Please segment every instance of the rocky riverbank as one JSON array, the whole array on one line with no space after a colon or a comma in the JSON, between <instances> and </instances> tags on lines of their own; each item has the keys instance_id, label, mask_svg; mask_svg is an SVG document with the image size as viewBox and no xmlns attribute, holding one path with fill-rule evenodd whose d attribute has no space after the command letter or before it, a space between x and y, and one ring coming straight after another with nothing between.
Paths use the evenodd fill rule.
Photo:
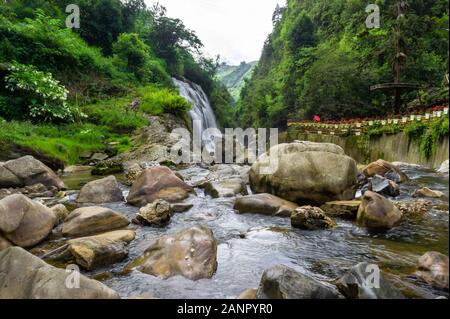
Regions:
<instances>
[{"instance_id":1,"label":"rocky riverbank","mask_svg":"<svg viewBox=\"0 0 450 319\"><path fill-rule=\"evenodd\" d=\"M196 298L245 298L427 298L448 297L448 165L436 171L417 166L379 161L361 168L337 145L297 142L277 146L280 167L273 175L261 175L259 169L269 157L263 156L252 166L228 165L169 167L137 158L131 165L125 165L126 175L99 177L91 176L85 168L73 167L61 176L30 156L0 164L0 246L0 272L8 274L0 278L0 298L115 298L119 297ZM66 287L65 266L74 264L81 268L83 290L74 291ZM367 272L375 265L381 269L380 288L366 288ZM25 267L44 270L17 280L21 270L12 266L19 259ZM43 287L39 281L49 282ZM165 160L159 162L171 166Z\"/></svg>"}]
</instances>

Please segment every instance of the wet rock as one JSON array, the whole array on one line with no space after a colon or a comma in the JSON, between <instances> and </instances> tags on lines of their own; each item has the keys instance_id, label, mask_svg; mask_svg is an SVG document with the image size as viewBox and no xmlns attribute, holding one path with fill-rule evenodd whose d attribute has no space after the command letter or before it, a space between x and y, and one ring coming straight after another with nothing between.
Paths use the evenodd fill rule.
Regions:
<instances>
[{"instance_id":1,"label":"wet rock","mask_svg":"<svg viewBox=\"0 0 450 319\"><path fill-rule=\"evenodd\" d=\"M139 213L137 213L135 222L139 224L152 226L159 227L163 227L167 225L170 221L172 211L169 203L163 200L158 200L144 207L139 210Z\"/></svg>"},{"instance_id":2,"label":"wet rock","mask_svg":"<svg viewBox=\"0 0 450 319\"><path fill-rule=\"evenodd\" d=\"M304 206L298 208L294 210L291 216L291 223L293 227L308 230L313 230L326 229L333 228L337 226L336 222L326 215L321 209L317 207L308 206Z\"/></svg>"},{"instance_id":3,"label":"wet rock","mask_svg":"<svg viewBox=\"0 0 450 319\"><path fill-rule=\"evenodd\" d=\"M211 173L207 176L207 180L214 181L219 181L232 178L239 178L243 180L247 184L249 180L249 176L250 166L243 165L227 164L217 164L210 167Z\"/></svg>"},{"instance_id":4,"label":"wet rock","mask_svg":"<svg viewBox=\"0 0 450 319\"><path fill-rule=\"evenodd\" d=\"M58 190L65 189L65 186L61 179L47 166L38 160L31 156L26 156L6 162L0 166L0 187L21 187L34 185L39 183L44 185L48 188L54 187L58 189Z\"/></svg>"},{"instance_id":5,"label":"wet rock","mask_svg":"<svg viewBox=\"0 0 450 319\"><path fill-rule=\"evenodd\" d=\"M18 246L25 247L30 247L37 244L46 238L54 227L56 218L53 212L47 207L20 194L15 194L0 200L0 231L6 239Z\"/></svg>"},{"instance_id":6,"label":"wet rock","mask_svg":"<svg viewBox=\"0 0 450 319\"><path fill-rule=\"evenodd\" d=\"M404 216L413 218L422 217L431 209L431 203L427 201L423 200L418 200L414 201L400 201L394 202L394 204L401 212Z\"/></svg>"},{"instance_id":7,"label":"wet rock","mask_svg":"<svg viewBox=\"0 0 450 319\"><path fill-rule=\"evenodd\" d=\"M336 218L341 218L351 220L356 220L359 208L361 204L361 201L354 200L356 201L338 201L328 202L320 207L329 216Z\"/></svg>"},{"instance_id":8,"label":"wet rock","mask_svg":"<svg viewBox=\"0 0 450 319\"><path fill-rule=\"evenodd\" d=\"M324 284L311 277L297 272L289 267L282 265L278 265L265 271L263 275L258 289L256 295L256 299L335 299L339 298L339 294L335 289Z\"/></svg>"},{"instance_id":9,"label":"wet rock","mask_svg":"<svg viewBox=\"0 0 450 319\"><path fill-rule=\"evenodd\" d=\"M198 280L204 278L211 278L216 271L217 263L217 244L212 231L208 228L204 226L197 226L181 231L173 235L163 236L155 242L147 249L142 257L136 259L126 267L125 272L129 271L135 268L144 273L166 279L173 276L180 275L192 280Z\"/></svg>"},{"instance_id":10,"label":"wet rock","mask_svg":"<svg viewBox=\"0 0 450 319\"><path fill-rule=\"evenodd\" d=\"M189 196L189 193L193 191L192 187L188 185L179 178L167 167L153 167L143 171L138 177L131 188L129 195L127 199L128 203L132 205L141 207L154 202L155 200L162 199L172 203L184 200Z\"/></svg>"},{"instance_id":11,"label":"wet rock","mask_svg":"<svg viewBox=\"0 0 450 319\"><path fill-rule=\"evenodd\" d=\"M297 142L289 144L280 144L274 147L267 153L259 157L250 170L250 184L254 193L270 193L290 201L300 203L314 203L320 205L333 200L350 200L354 198L357 186L357 167L355 161L346 155L341 147L333 144L324 144L308 142ZM265 172L266 169L271 167L271 163L276 165L274 172ZM278 157L278 161L274 162L269 154L273 157Z\"/></svg>"},{"instance_id":12,"label":"wet rock","mask_svg":"<svg viewBox=\"0 0 450 319\"><path fill-rule=\"evenodd\" d=\"M67 218L70 213L66 206L62 204L58 204L52 207L51 208L51 209L54 214L56 219L55 224L55 225L59 225L60 224Z\"/></svg>"},{"instance_id":13,"label":"wet rock","mask_svg":"<svg viewBox=\"0 0 450 319\"><path fill-rule=\"evenodd\" d=\"M370 228L379 229L389 229L397 225L400 221L402 217L402 213L400 211L391 201L376 193L369 191L364 194L362 198L362 202L358 212L357 220L360 225Z\"/></svg>"},{"instance_id":14,"label":"wet rock","mask_svg":"<svg viewBox=\"0 0 450 319\"><path fill-rule=\"evenodd\" d=\"M449 160L445 160L437 171L438 173L445 174L449 174Z\"/></svg>"},{"instance_id":15,"label":"wet rock","mask_svg":"<svg viewBox=\"0 0 450 319\"><path fill-rule=\"evenodd\" d=\"M76 263L86 269L90 270L112 264L124 260L128 254L128 243L135 239L135 232L131 230L119 230L95 236L80 238L67 241L68 248Z\"/></svg>"},{"instance_id":16,"label":"wet rock","mask_svg":"<svg viewBox=\"0 0 450 319\"><path fill-rule=\"evenodd\" d=\"M92 181L83 186L77 199L77 203L88 203L97 204L123 201L124 197L117 181L115 176L110 176L105 178L97 180Z\"/></svg>"},{"instance_id":17,"label":"wet rock","mask_svg":"<svg viewBox=\"0 0 450 319\"><path fill-rule=\"evenodd\" d=\"M183 203L179 203L177 204L173 204L171 205L171 209L172 213L180 213L188 211L193 208L194 205L192 204Z\"/></svg>"},{"instance_id":18,"label":"wet rock","mask_svg":"<svg viewBox=\"0 0 450 319\"><path fill-rule=\"evenodd\" d=\"M91 172L92 175L101 176L105 176L122 173L124 170L123 165L120 161L106 160L108 161L103 161L95 165Z\"/></svg>"},{"instance_id":19,"label":"wet rock","mask_svg":"<svg viewBox=\"0 0 450 319\"><path fill-rule=\"evenodd\" d=\"M103 232L115 230L129 226L129 221L125 216L110 209L102 207L84 207L75 210L68 216L63 225L62 234L67 237L78 237L96 234Z\"/></svg>"},{"instance_id":20,"label":"wet rock","mask_svg":"<svg viewBox=\"0 0 450 319\"><path fill-rule=\"evenodd\" d=\"M73 174L85 172L89 172L93 169L92 168L91 166L81 165L75 165L71 166L65 167L63 172L66 174Z\"/></svg>"},{"instance_id":21,"label":"wet rock","mask_svg":"<svg viewBox=\"0 0 450 319\"><path fill-rule=\"evenodd\" d=\"M429 188L428 187L424 187L413 192L412 197L420 197L437 198L441 198L445 197L445 194L443 192L432 190Z\"/></svg>"},{"instance_id":22,"label":"wet rock","mask_svg":"<svg viewBox=\"0 0 450 319\"><path fill-rule=\"evenodd\" d=\"M378 266L367 263L360 263L351 269L339 279L335 283L339 291L348 299L403 299L404 297L401 292L392 285L386 278L383 272L379 270ZM379 272L379 277L373 275L378 274Z\"/></svg>"},{"instance_id":23,"label":"wet rock","mask_svg":"<svg viewBox=\"0 0 450 319\"><path fill-rule=\"evenodd\" d=\"M404 173L396 166L389 162L388 162L381 159L377 161L370 164L364 168L363 173L365 175L368 177L373 177L379 175L393 181L397 183L403 183L409 180L408 176Z\"/></svg>"},{"instance_id":24,"label":"wet rock","mask_svg":"<svg viewBox=\"0 0 450 319\"><path fill-rule=\"evenodd\" d=\"M248 194L246 186L242 179L238 178L230 178L232 179L222 180L224 181L207 182L205 186L205 193L212 196L214 198L218 198L233 197L239 194L244 195Z\"/></svg>"},{"instance_id":25,"label":"wet rock","mask_svg":"<svg viewBox=\"0 0 450 319\"><path fill-rule=\"evenodd\" d=\"M99 162L101 161L105 161L109 156L107 154L103 153L96 153L92 155L90 159L93 161Z\"/></svg>"},{"instance_id":26,"label":"wet rock","mask_svg":"<svg viewBox=\"0 0 450 319\"><path fill-rule=\"evenodd\" d=\"M73 289L73 283L68 276L71 275L64 270L56 268L48 264L19 247L12 247L0 252L0 285L0 299L118 299L119 295L114 291L103 284L97 281L88 278L80 274L80 282L79 288Z\"/></svg>"},{"instance_id":27,"label":"wet rock","mask_svg":"<svg viewBox=\"0 0 450 319\"><path fill-rule=\"evenodd\" d=\"M379 175L375 175L375 176L371 178L369 189L370 190L376 193L383 195L394 197L396 197L400 195L400 189L398 185L398 184L393 181L383 177Z\"/></svg>"},{"instance_id":28,"label":"wet rock","mask_svg":"<svg viewBox=\"0 0 450 319\"><path fill-rule=\"evenodd\" d=\"M426 282L433 286L437 288L449 290L449 257L437 252L428 252L421 257L420 258L418 264L418 270L415 274Z\"/></svg>"},{"instance_id":29,"label":"wet rock","mask_svg":"<svg viewBox=\"0 0 450 319\"><path fill-rule=\"evenodd\" d=\"M257 289L248 289L243 292L237 297L235 298L238 299L247 300L251 300L256 299Z\"/></svg>"},{"instance_id":30,"label":"wet rock","mask_svg":"<svg viewBox=\"0 0 450 319\"><path fill-rule=\"evenodd\" d=\"M262 194L258 194L246 196L237 199L234 206L235 210L242 214L248 213L255 214L272 215L277 216L290 217L292 213L298 206L298 205L292 202L287 201L271 194L264 193Z\"/></svg>"}]
</instances>

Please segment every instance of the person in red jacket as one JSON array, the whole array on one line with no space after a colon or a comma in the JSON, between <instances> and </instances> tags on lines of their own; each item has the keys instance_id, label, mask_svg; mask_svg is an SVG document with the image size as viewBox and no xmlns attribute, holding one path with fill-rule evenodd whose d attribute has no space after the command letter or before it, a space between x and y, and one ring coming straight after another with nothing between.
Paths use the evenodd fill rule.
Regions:
<instances>
[{"instance_id":1,"label":"person in red jacket","mask_svg":"<svg viewBox=\"0 0 450 319\"><path fill-rule=\"evenodd\" d=\"M315 115L313 119L314 122L321 122L321 118L317 115Z\"/></svg>"}]
</instances>

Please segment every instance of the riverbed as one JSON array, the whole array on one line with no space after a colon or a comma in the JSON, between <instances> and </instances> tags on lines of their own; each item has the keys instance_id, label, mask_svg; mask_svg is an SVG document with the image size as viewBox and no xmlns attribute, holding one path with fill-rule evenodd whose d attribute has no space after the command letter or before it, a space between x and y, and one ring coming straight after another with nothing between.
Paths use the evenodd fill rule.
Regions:
<instances>
[{"instance_id":1,"label":"riverbed","mask_svg":"<svg viewBox=\"0 0 450 319\"><path fill-rule=\"evenodd\" d=\"M136 238L130 245L130 255L123 262L87 273L89 277L103 278L105 284L118 292L122 298L141 296L184 299L201 298L235 298L246 289L258 287L263 271L277 264L284 264L298 271L323 281L332 281L341 275L349 268L361 262L377 263L409 298L435 298L439 296L448 297L448 292L435 289L420 280L413 275L419 257L428 251L437 251L449 255L449 217L448 213L449 177L423 167L406 165L401 167L412 180L401 186L401 194L396 200L409 201L414 190L425 186L445 193L446 198L433 200L435 207L421 218L405 218L399 226L385 232L372 233L351 221L337 220L338 227L332 230L306 231L292 228L288 218L253 215L239 215L233 208L234 198L214 199L204 194L204 190L196 189L196 194L185 201L194 205L192 209L187 212L175 214L166 228L143 227L134 225L130 227L136 230ZM218 266L215 275L210 279L192 281L179 276L164 280L135 271L125 275L121 274L124 266L134 258L140 256L151 243L162 235L171 234L198 224L204 224L212 229L218 244ZM194 166L180 171L188 183L204 178L210 171L205 168ZM123 202L103 205L126 215L131 220L139 210ZM66 183L72 188L78 188L84 183L95 178L86 173L64 177ZM126 196L130 188L122 185L123 192Z\"/></svg>"}]
</instances>

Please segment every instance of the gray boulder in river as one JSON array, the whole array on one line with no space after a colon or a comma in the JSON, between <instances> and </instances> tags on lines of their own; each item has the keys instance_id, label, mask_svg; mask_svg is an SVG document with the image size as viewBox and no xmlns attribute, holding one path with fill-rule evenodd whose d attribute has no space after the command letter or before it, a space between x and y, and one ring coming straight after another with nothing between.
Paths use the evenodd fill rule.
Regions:
<instances>
[{"instance_id":1,"label":"gray boulder in river","mask_svg":"<svg viewBox=\"0 0 450 319\"><path fill-rule=\"evenodd\" d=\"M257 193L270 193L290 201L302 204L307 203L322 204L335 200L350 200L354 198L356 192L358 171L356 163L352 158L346 156L342 148L334 144L305 142L295 142L288 144L280 144L271 148L269 152L259 157L250 170L250 184L253 191ZM265 171L269 167L273 167L273 172Z\"/></svg>"},{"instance_id":2,"label":"gray boulder in river","mask_svg":"<svg viewBox=\"0 0 450 319\"><path fill-rule=\"evenodd\" d=\"M142 207L159 199L165 200L171 203L181 201L185 199L189 196L189 193L193 191L192 187L188 185L182 180L170 169L166 167L158 166L159 167L154 167L144 170L136 179L131 187L127 202L132 205Z\"/></svg>"},{"instance_id":3,"label":"gray boulder in river","mask_svg":"<svg viewBox=\"0 0 450 319\"><path fill-rule=\"evenodd\" d=\"M336 299L340 297L340 295L334 287L327 285L309 276L299 273L292 269L284 265L278 265L265 271L263 275L258 289L256 295L256 299Z\"/></svg>"},{"instance_id":4,"label":"gray boulder in river","mask_svg":"<svg viewBox=\"0 0 450 319\"><path fill-rule=\"evenodd\" d=\"M123 228L129 225L129 220L123 215L108 208L93 206L95 207L87 207L79 208L70 213L70 214L65 221L62 228L62 235L69 237L79 237L91 235Z\"/></svg>"},{"instance_id":5,"label":"gray boulder in river","mask_svg":"<svg viewBox=\"0 0 450 319\"><path fill-rule=\"evenodd\" d=\"M12 247L0 252L0 299L118 299L119 295L113 290L99 282L88 278L83 275L56 268L46 263L37 257L18 247ZM71 285L76 284L76 280L71 281L71 276L79 275L79 289Z\"/></svg>"},{"instance_id":6,"label":"gray boulder in river","mask_svg":"<svg viewBox=\"0 0 450 319\"><path fill-rule=\"evenodd\" d=\"M400 221L402 217L401 211L395 206L393 202L376 193L368 191L362 196L362 202L359 209L357 219L358 223L363 226L370 228L377 229L389 229L397 225Z\"/></svg>"},{"instance_id":7,"label":"gray boulder in river","mask_svg":"<svg viewBox=\"0 0 450 319\"><path fill-rule=\"evenodd\" d=\"M256 194L237 198L234 207L239 213L243 214L247 213L256 214L275 216L290 217L292 213L298 206L297 204L285 200L276 196L265 193L260 194Z\"/></svg>"},{"instance_id":8,"label":"gray boulder in river","mask_svg":"<svg viewBox=\"0 0 450 319\"><path fill-rule=\"evenodd\" d=\"M442 254L438 252L428 252L421 257L420 258L418 264L418 270L416 274L425 281L435 287L448 290L449 288L449 257Z\"/></svg>"},{"instance_id":9,"label":"gray boulder in river","mask_svg":"<svg viewBox=\"0 0 450 319\"><path fill-rule=\"evenodd\" d=\"M347 298L352 299L403 299L404 297L399 290L394 287L386 278L383 272L379 270L378 266L367 263L360 263L351 269L340 278L335 283L340 292Z\"/></svg>"},{"instance_id":10,"label":"gray boulder in river","mask_svg":"<svg viewBox=\"0 0 450 319\"><path fill-rule=\"evenodd\" d=\"M31 156L25 156L23 157L0 164L0 187L8 188L9 187L19 187L30 186L41 183L48 188L55 187L60 190L65 188L63 181L56 175L54 171L38 160Z\"/></svg>"},{"instance_id":11,"label":"gray boulder in river","mask_svg":"<svg viewBox=\"0 0 450 319\"><path fill-rule=\"evenodd\" d=\"M0 200L0 233L10 242L18 246L25 247L30 247L39 243L49 235L55 224L56 220L56 216L53 211L41 204L32 200L21 194L15 194Z\"/></svg>"},{"instance_id":12,"label":"gray boulder in river","mask_svg":"<svg viewBox=\"0 0 450 319\"><path fill-rule=\"evenodd\" d=\"M134 260L125 268L125 272L129 272L135 268L144 273L166 279L178 275L180 275L192 280L197 280L205 278L211 278L215 272L217 267L217 244L212 231L208 227L202 226L196 226L171 235L163 236L156 241L145 251L144 255Z\"/></svg>"},{"instance_id":13,"label":"gray boulder in river","mask_svg":"<svg viewBox=\"0 0 450 319\"><path fill-rule=\"evenodd\" d=\"M120 189L117 181L115 176L109 176L102 179L92 181L83 186L81 190L77 199L77 203L90 203L97 204L113 202L119 202L124 200L124 197Z\"/></svg>"}]
</instances>

